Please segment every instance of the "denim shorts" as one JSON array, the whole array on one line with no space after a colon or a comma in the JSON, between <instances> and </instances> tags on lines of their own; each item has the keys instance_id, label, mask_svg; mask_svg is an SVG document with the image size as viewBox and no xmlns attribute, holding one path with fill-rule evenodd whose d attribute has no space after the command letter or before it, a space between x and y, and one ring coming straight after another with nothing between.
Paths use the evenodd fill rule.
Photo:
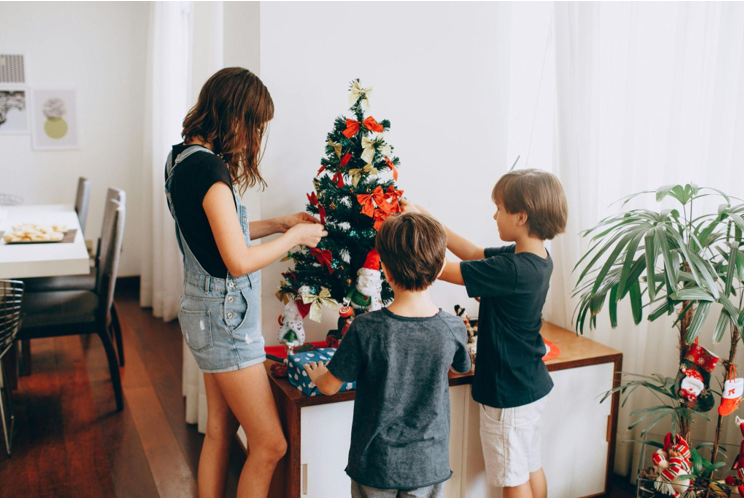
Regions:
<instances>
[{"instance_id":1,"label":"denim shorts","mask_svg":"<svg viewBox=\"0 0 744 498\"><path fill-rule=\"evenodd\" d=\"M198 273L184 270L184 293L182 297L178 316L184 338L200 369L207 373L218 373L234 371L265 362L264 340L261 331L259 316L259 288L260 276L259 272L236 278L221 279Z\"/></svg>"}]
</instances>

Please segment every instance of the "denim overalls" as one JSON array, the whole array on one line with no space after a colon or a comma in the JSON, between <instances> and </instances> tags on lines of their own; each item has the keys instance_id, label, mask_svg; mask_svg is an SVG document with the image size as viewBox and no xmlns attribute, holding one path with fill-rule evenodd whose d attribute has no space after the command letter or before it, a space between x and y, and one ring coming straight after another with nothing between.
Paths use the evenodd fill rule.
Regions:
<instances>
[{"instance_id":1,"label":"denim overalls","mask_svg":"<svg viewBox=\"0 0 744 498\"><path fill-rule=\"evenodd\" d=\"M165 170L165 192L170 211L175 221L177 239L183 256L184 270L184 288L178 316L184 338L202 371L208 373L220 373L242 369L265 361L264 341L261 331L259 317L260 272L256 271L248 275L234 277L228 272L224 278L211 277L202 267L191 251L179 228L179 223L172 203L171 194L173 175L178 164L194 153L214 153L202 146L191 146L178 155L174 164L171 152L168 157ZM251 246L247 211L233 187L233 193L246 245Z\"/></svg>"}]
</instances>

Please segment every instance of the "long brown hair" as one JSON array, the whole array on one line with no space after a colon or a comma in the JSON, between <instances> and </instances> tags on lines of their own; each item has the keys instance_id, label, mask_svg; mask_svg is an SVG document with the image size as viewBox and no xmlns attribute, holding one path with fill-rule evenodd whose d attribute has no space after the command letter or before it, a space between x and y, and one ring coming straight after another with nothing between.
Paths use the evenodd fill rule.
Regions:
<instances>
[{"instance_id":1,"label":"long brown hair","mask_svg":"<svg viewBox=\"0 0 744 498\"><path fill-rule=\"evenodd\" d=\"M249 70L239 67L223 68L208 79L202 88L196 105L191 108L184 120L182 135L185 143L196 139L210 144L214 152L225 161L230 171L233 184L237 186L241 194L248 188L258 184L263 188L267 186L258 169L262 156L261 145L268 122L274 117L274 104L268 90L258 77Z\"/></svg>"}]
</instances>

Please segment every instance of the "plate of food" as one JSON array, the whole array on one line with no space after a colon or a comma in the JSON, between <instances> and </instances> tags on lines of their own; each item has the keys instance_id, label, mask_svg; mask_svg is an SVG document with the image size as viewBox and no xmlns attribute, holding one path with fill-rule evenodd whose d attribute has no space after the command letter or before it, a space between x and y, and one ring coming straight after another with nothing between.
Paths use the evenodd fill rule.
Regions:
<instances>
[{"instance_id":1,"label":"plate of food","mask_svg":"<svg viewBox=\"0 0 744 498\"><path fill-rule=\"evenodd\" d=\"M10 231L2 235L6 244L25 244L48 243L57 243L63 241L66 233L68 232L67 227L63 225L43 225L29 223L15 226Z\"/></svg>"}]
</instances>

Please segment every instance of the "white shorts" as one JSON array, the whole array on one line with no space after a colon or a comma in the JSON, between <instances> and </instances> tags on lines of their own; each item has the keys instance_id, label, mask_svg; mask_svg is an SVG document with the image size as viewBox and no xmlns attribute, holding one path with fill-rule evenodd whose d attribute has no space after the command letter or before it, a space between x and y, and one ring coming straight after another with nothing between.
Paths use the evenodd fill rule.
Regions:
<instances>
[{"instance_id":1,"label":"white shorts","mask_svg":"<svg viewBox=\"0 0 744 498\"><path fill-rule=\"evenodd\" d=\"M518 407L502 409L480 405L480 433L488 482L493 487L512 487L521 485L529 481L530 474L542 468L541 457L541 417L547 402L547 396L535 402Z\"/></svg>"}]
</instances>

